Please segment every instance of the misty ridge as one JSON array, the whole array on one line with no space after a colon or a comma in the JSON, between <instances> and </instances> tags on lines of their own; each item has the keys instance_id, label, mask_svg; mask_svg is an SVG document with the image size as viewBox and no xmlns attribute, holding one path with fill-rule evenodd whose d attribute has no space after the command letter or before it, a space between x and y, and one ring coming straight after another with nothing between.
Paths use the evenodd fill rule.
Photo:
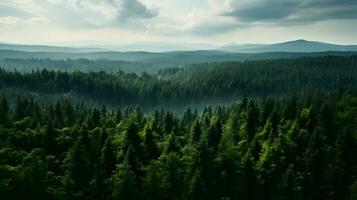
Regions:
<instances>
[{"instance_id":1,"label":"misty ridge","mask_svg":"<svg viewBox=\"0 0 357 200\"><path fill-rule=\"evenodd\" d=\"M11 70L16 69L22 71L30 71L34 69L47 69L65 71L73 71L96 72L100 71L113 72L121 71L139 73L143 72L156 73L161 69L183 67L193 64L216 62L259 60L289 58L315 57L332 55L341 56L347 56L356 55L357 48L356 45L338 45L312 41L300 40L286 42L267 45L258 45L254 44L238 45L230 45L216 48L215 50L200 50L182 51L160 52L130 51L122 52L104 49L88 48L59 47L53 46L25 45L0 44L0 61L2 68ZM136 45L135 48L141 48Z\"/></svg>"},{"instance_id":2,"label":"misty ridge","mask_svg":"<svg viewBox=\"0 0 357 200\"><path fill-rule=\"evenodd\" d=\"M247 97L256 99L269 98L278 98L290 95L307 95L316 92L340 92L355 93L356 73L355 66L357 53L353 51L354 45L339 45L303 40L293 41L268 45L234 45L219 47L215 50L175 51L169 52L150 52L140 51L126 52L108 51L104 49L64 47L33 45L20 45L6 44L0 45L1 89L1 94L8 97L11 102L16 102L18 97L23 96L34 98L40 102L53 101L57 99L68 100L92 106L106 105L113 108L129 106L139 106L145 111L166 108L182 113L187 106L202 111L206 105L228 105Z\"/></svg>"},{"instance_id":3,"label":"misty ridge","mask_svg":"<svg viewBox=\"0 0 357 200\"><path fill-rule=\"evenodd\" d=\"M134 67L139 68L144 66L131 66L124 62L104 60L62 60L58 61L33 59L29 60L6 59L0 72L0 86L5 94L16 94L18 90L31 93L61 95L69 97L82 98L113 106L140 106L146 109L164 107L168 108L173 107L182 112L185 107L195 105L202 108L206 105L226 104L247 97L256 98L285 96L292 94L300 94L316 92L339 92L356 93L356 56L347 55L341 56L306 57L293 59L276 59L249 61L196 64L192 64L185 67L167 68L157 68L156 72L150 73L144 72L152 68L143 68L135 73L131 72ZM127 67L114 69L121 64ZM129 72L123 71L129 68ZM96 65L101 67L96 69Z\"/></svg>"}]
</instances>

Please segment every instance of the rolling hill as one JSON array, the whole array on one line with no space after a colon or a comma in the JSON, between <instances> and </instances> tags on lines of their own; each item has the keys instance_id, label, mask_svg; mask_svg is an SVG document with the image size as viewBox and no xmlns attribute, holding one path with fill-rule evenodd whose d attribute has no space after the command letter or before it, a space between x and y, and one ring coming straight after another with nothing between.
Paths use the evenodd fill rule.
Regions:
<instances>
[{"instance_id":1,"label":"rolling hill","mask_svg":"<svg viewBox=\"0 0 357 200\"><path fill-rule=\"evenodd\" d=\"M96 48L85 48L65 47L54 46L42 45L28 45L16 44L0 43L0 50L7 50L20 51L39 52L86 52L101 51L104 49Z\"/></svg>"},{"instance_id":2,"label":"rolling hill","mask_svg":"<svg viewBox=\"0 0 357 200\"><path fill-rule=\"evenodd\" d=\"M357 55L357 46L351 45L339 45L301 40L287 42L268 45L253 44L225 46L218 50L175 51L168 52L124 51L109 51L105 49L64 47L51 46L31 45L0 44L0 67L11 68L18 65L29 59L40 59L37 61L31 60L29 65L24 65L21 69L26 69L30 70L35 67L43 68L47 64L51 67L59 70L59 60L79 60L83 59L90 60L108 60L105 62L97 62L93 63L84 61L71 61L70 64L62 67L67 70L79 70L84 68L87 70L93 70L98 63L105 63L105 66L98 66L98 69L108 69L113 70L120 69L129 72L140 72L144 71L153 72L166 68L180 67L192 64L205 63L235 61L273 59L285 58L290 59L304 57L315 57L331 55L340 56L344 56ZM52 60L55 62L45 61L48 59ZM79 65L73 67L73 63ZM92 63L90 64L83 64L84 63ZM35 62L36 66L33 66Z\"/></svg>"},{"instance_id":3,"label":"rolling hill","mask_svg":"<svg viewBox=\"0 0 357 200\"><path fill-rule=\"evenodd\" d=\"M357 54L357 52L344 52L340 51L328 52L299 53L291 52L277 52L255 53L237 53L221 51L183 51L159 53L145 52L89 52L85 53L67 52L32 52L24 51L0 50L0 59L50 59L55 60L78 59L86 59L95 60L102 59L107 60L135 62L175 66L179 65L214 62L234 61L255 60L269 59L286 58L313 57L331 55L348 56Z\"/></svg>"},{"instance_id":4,"label":"rolling hill","mask_svg":"<svg viewBox=\"0 0 357 200\"><path fill-rule=\"evenodd\" d=\"M251 53L274 52L314 52L337 51L357 51L357 45L342 45L326 43L322 42L302 40L297 40L291 41L281 43L269 44L254 44L232 45L228 45L219 49L221 50L231 52Z\"/></svg>"}]
</instances>

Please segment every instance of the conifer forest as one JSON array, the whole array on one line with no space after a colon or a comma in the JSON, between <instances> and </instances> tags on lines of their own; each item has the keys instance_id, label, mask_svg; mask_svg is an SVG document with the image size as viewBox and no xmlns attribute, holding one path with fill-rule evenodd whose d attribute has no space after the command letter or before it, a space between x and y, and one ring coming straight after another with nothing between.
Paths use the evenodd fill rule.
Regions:
<instances>
[{"instance_id":1,"label":"conifer forest","mask_svg":"<svg viewBox=\"0 0 357 200\"><path fill-rule=\"evenodd\" d=\"M357 188L357 94L357 57L331 57L324 57L217 63L192 65L184 68L168 68L155 73L97 72L36 70L28 71L1 69L0 74L0 189L1 199L119 199L127 200L150 199L259 199L275 200L286 199L355 199ZM202 107L194 106L199 102L211 102Z\"/></svg>"}]
</instances>

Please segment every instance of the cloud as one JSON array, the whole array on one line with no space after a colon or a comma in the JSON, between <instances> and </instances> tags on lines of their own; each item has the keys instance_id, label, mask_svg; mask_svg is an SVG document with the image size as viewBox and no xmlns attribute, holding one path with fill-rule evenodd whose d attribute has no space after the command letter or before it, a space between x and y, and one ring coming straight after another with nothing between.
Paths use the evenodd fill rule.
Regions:
<instances>
[{"instance_id":1,"label":"cloud","mask_svg":"<svg viewBox=\"0 0 357 200\"><path fill-rule=\"evenodd\" d=\"M122 23L127 21L131 19L147 19L156 17L158 15L158 11L154 9L148 7L141 2L137 0L104 0L100 3L95 0L76 0L76 4L79 8L84 9L89 9L96 10L100 12L104 15L110 13L111 19L117 22Z\"/></svg>"},{"instance_id":2,"label":"cloud","mask_svg":"<svg viewBox=\"0 0 357 200\"><path fill-rule=\"evenodd\" d=\"M153 9L149 9L149 8L139 1L135 0L122 0L116 5L120 5L118 10L118 14L117 19L120 21L124 21L131 18L142 18L144 19L156 17L158 15L158 11ZM109 1L115 1L113 0L106 0Z\"/></svg>"},{"instance_id":3,"label":"cloud","mask_svg":"<svg viewBox=\"0 0 357 200\"><path fill-rule=\"evenodd\" d=\"M200 10L193 10L183 18L185 23L185 25L181 28L186 32L187 32L191 33L195 35L204 35L206 36L219 34L228 32L233 31L239 27L241 26L234 20L225 17L219 16L216 15L217 11L213 6L211 12Z\"/></svg>"},{"instance_id":4,"label":"cloud","mask_svg":"<svg viewBox=\"0 0 357 200\"><path fill-rule=\"evenodd\" d=\"M108 27L126 27L126 24L131 24L140 25L135 22L145 19L153 18L158 15L158 11L148 7L138 0L59 0L30 0L26 1L20 0L3 0L0 4L0 16L7 17L21 18L24 20L28 20L31 18L38 18L47 19L49 25L59 27L61 26L73 28L85 28Z\"/></svg>"},{"instance_id":5,"label":"cloud","mask_svg":"<svg viewBox=\"0 0 357 200\"><path fill-rule=\"evenodd\" d=\"M19 23L22 22L22 19L17 17L10 16L6 16L4 17L0 17L0 24L3 25L14 25Z\"/></svg>"},{"instance_id":6,"label":"cloud","mask_svg":"<svg viewBox=\"0 0 357 200\"><path fill-rule=\"evenodd\" d=\"M3 31L7 30L11 28L18 30L20 28L28 26L40 25L46 22L46 19L35 15L31 9L28 9L21 4L19 5L10 1L6 0L3 0L0 4L0 29Z\"/></svg>"},{"instance_id":7,"label":"cloud","mask_svg":"<svg viewBox=\"0 0 357 200\"><path fill-rule=\"evenodd\" d=\"M190 8L187 12L178 14L172 13L164 13L168 11L164 9L159 18L147 24L146 26L149 33L157 34L159 33L163 35L172 37L180 35L181 36L187 36L200 37L213 36L234 31L239 28L243 28L243 24L238 23L237 21L231 18L224 16L220 15L224 7L225 0L208 0L205 5Z\"/></svg>"},{"instance_id":8,"label":"cloud","mask_svg":"<svg viewBox=\"0 0 357 200\"><path fill-rule=\"evenodd\" d=\"M251 41L258 41L262 42L272 40L303 38L310 39L318 39L318 36L332 34L331 38L337 38L341 41L356 40L354 36L356 32L354 26L357 22L357 0L0 0L0 37L4 40L21 41L34 40L42 42L75 41L89 40L126 42L159 41L188 41L205 42L210 41L215 43L229 41L244 41L247 37ZM339 26L344 23L349 25ZM316 38L310 36L316 34Z\"/></svg>"},{"instance_id":9,"label":"cloud","mask_svg":"<svg viewBox=\"0 0 357 200\"><path fill-rule=\"evenodd\" d=\"M3 6L0 2L0 16L3 17L14 16L22 18L28 18L32 15L26 11L19 9L13 6L4 4Z\"/></svg>"},{"instance_id":10,"label":"cloud","mask_svg":"<svg viewBox=\"0 0 357 200\"><path fill-rule=\"evenodd\" d=\"M275 23L284 25L285 24L310 23L318 21L341 19L353 19L357 18L357 0L227 0L227 6L221 14L224 16L232 17L241 22L247 23L252 22Z\"/></svg>"}]
</instances>

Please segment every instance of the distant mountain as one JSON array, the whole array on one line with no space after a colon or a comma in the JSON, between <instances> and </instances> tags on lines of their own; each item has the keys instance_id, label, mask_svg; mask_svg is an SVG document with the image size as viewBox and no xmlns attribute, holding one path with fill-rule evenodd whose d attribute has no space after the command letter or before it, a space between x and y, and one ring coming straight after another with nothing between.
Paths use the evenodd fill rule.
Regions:
<instances>
[{"instance_id":1,"label":"distant mountain","mask_svg":"<svg viewBox=\"0 0 357 200\"><path fill-rule=\"evenodd\" d=\"M357 45L341 45L319 42L315 41L299 40L291 41L281 43L271 44L254 44L232 45L228 45L223 47L218 50L221 50L231 52L248 53L252 53L275 52L314 52L337 51L357 51Z\"/></svg>"},{"instance_id":2,"label":"distant mountain","mask_svg":"<svg viewBox=\"0 0 357 200\"><path fill-rule=\"evenodd\" d=\"M10 43L0 41L0 50L13 50L20 51L43 52L86 52L109 51L121 51L125 52L132 51L158 52L181 51L207 50L213 50L218 48L218 46L202 43L144 43L122 44L95 43L94 42L82 43L75 43L77 42L69 43L64 43L64 46L37 45L12 44Z\"/></svg>"},{"instance_id":3,"label":"distant mountain","mask_svg":"<svg viewBox=\"0 0 357 200\"><path fill-rule=\"evenodd\" d=\"M202 54L212 53L216 54L220 51L235 53L255 53L278 52L287 52L304 53L315 52L338 51L357 51L357 45L344 45L332 44L314 41L299 40L270 44L231 44L221 47L205 44L195 44L157 43L124 44L118 45L100 45L86 46L82 44L83 47L74 47L39 45L9 44L11 43L0 42L0 50L24 51L29 52L44 52L67 53L95 53L99 52L114 53L118 54L119 52L123 54L141 54L143 53L147 55L151 53L155 55L162 53L164 53L168 55L177 54L197 53Z\"/></svg>"},{"instance_id":4,"label":"distant mountain","mask_svg":"<svg viewBox=\"0 0 357 200\"><path fill-rule=\"evenodd\" d=\"M97 48L84 48L64 47L53 46L41 45L23 45L4 43L0 43L0 50L7 50L20 51L39 52L88 52L99 51L103 51L103 49Z\"/></svg>"},{"instance_id":5,"label":"distant mountain","mask_svg":"<svg viewBox=\"0 0 357 200\"><path fill-rule=\"evenodd\" d=\"M357 45L339 45L303 40L298 40L287 42L267 45L263 44L229 45L217 50L176 51L164 52L128 51L109 51L105 48L83 48L31 45L0 44L0 60L9 59L50 59L54 60L77 59L83 59L96 60L100 59L116 61L125 61L123 65L133 66L150 65L154 65L158 68L173 67L177 67L191 64L217 62L254 60L286 58L312 57L332 55L346 56L353 55L357 55Z\"/></svg>"}]
</instances>

